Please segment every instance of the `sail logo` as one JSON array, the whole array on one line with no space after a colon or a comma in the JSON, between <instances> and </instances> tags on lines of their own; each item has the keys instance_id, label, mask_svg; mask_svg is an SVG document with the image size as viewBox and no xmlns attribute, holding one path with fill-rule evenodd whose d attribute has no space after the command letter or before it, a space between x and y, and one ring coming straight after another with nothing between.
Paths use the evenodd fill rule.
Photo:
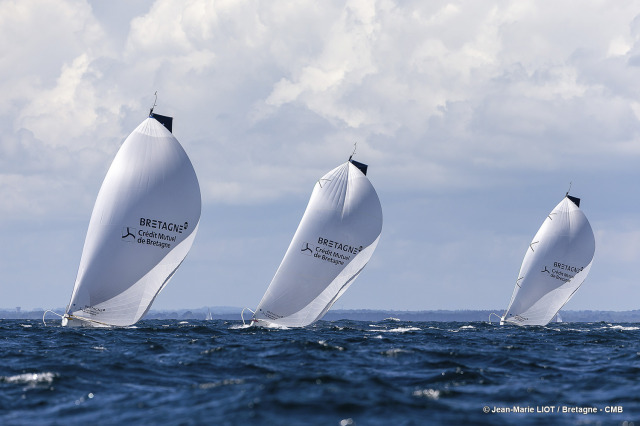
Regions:
<instances>
[{"instance_id":1,"label":"sail logo","mask_svg":"<svg viewBox=\"0 0 640 426\"><path fill-rule=\"evenodd\" d=\"M353 254L357 254L358 252L362 250L362 246L358 247L354 247L350 245L334 241L323 237L319 237L317 242L319 245L323 245L327 247L332 248Z\"/></svg>"},{"instance_id":2,"label":"sail logo","mask_svg":"<svg viewBox=\"0 0 640 426\"><path fill-rule=\"evenodd\" d=\"M579 267L568 265L564 263L557 262L553 262L553 267L550 272L545 265L546 271L551 277L566 283L566 282L571 281L576 274L582 271L585 267Z\"/></svg>"},{"instance_id":3,"label":"sail logo","mask_svg":"<svg viewBox=\"0 0 640 426\"><path fill-rule=\"evenodd\" d=\"M529 318L524 317L520 315L513 315L515 316L511 316L510 320L517 322L523 323L529 320L527 319Z\"/></svg>"},{"instance_id":4,"label":"sail logo","mask_svg":"<svg viewBox=\"0 0 640 426\"><path fill-rule=\"evenodd\" d=\"M551 270L549 270L548 266L544 264L544 269L539 272L545 273L552 278L559 280L563 282L567 282L574 278L575 274L580 272L585 268L581 267L576 267L558 262L553 262L553 266Z\"/></svg>"},{"instance_id":5,"label":"sail logo","mask_svg":"<svg viewBox=\"0 0 640 426\"><path fill-rule=\"evenodd\" d=\"M171 248L171 243L176 243L177 236L173 236L163 233L159 233L154 231L150 231L138 230L138 238L137 242L140 244L144 244L158 247L162 249Z\"/></svg>"},{"instance_id":6,"label":"sail logo","mask_svg":"<svg viewBox=\"0 0 640 426\"><path fill-rule=\"evenodd\" d=\"M318 245L312 244L308 242L303 242L300 251L303 254L332 264L337 266L341 266L347 263L362 250L362 246L356 247L331 240L323 237L318 237Z\"/></svg>"},{"instance_id":7,"label":"sail logo","mask_svg":"<svg viewBox=\"0 0 640 426\"><path fill-rule=\"evenodd\" d=\"M150 219L141 217L139 222L140 226L156 229L174 232L178 233L182 233L183 231L188 229L188 221L181 225L156 219Z\"/></svg>"},{"instance_id":8,"label":"sail logo","mask_svg":"<svg viewBox=\"0 0 640 426\"><path fill-rule=\"evenodd\" d=\"M285 317L282 315L277 314L269 310L267 310L259 309L259 313L260 311L267 319L276 320L283 318Z\"/></svg>"},{"instance_id":9,"label":"sail logo","mask_svg":"<svg viewBox=\"0 0 640 426\"><path fill-rule=\"evenodd\" d=\"M553 262L553 266L550 272L545 265L545 270L540 272L547 272L550 276L550 277L566 283L567 282L574 278L575 274L581 272L585 267L577 267L565 264L558 262Z\"/></svg>"},{"instance_id":10,"label":"sail logo","mask_svg":"<svg viewBox=\"0 0 640 426\"><path fill-rule=\"evenodd\" d=\"M102 313L106 311L106 309L102 308L98 308L94 306L85 305L85 306L80 309L83 312L92 316L94 316Z\"/></svg>"},{"instance_id":11,"label":"sail logo","mask_svg":"<svg viewBox=\"0 0 640 426\"><path fill-rule=\"evenodd\" d=\"M136 232L136 228L126 227L122 228L121 241L127 242L128 243L135 242L136 238L135 234Z\"/></svg>"},{"instance_id":12,"label":"sail logo","mask_svg":"<svg viewBox=\"0 0 640 426\"><path fill-rule=\"evenodd\" d=\"M163 232L147 231L127 226L122 228L120 240L127 243L135 243L157 247L161 249L171 249L174 243L178 242L179 235L172 235Z\"/></svg>"},{"instance_id":13,"label":"sail logo","mask_svg":"<svg viewBox=\"0 0 640 426\"><path fill-rule=\"evenodd\" d=\"M311 245L307 242L305 242L302 247L301 249L301 253L306 255L308 256L312 256L315 250L315 246Z\"/></svg>"},{"instance_id":14,"label":"sail logo","mask_svg":"<svg viewBox=\"0 0 640 426\"><path fill-rule=\"evenodd\" d=\"M146 231L140 228L137 233L137 243L153 246L162 249L172 249L172 243L176 243L178 236L176 235L170 235L164 232L158 232L150 230ZM181 225L156 219L150 219L141 217L139 222L140 226L153 229L157 229L161 231L167 231L179 234L188 229L188 221Z\"/></svg>"},{"instance_id":15,"label":"sail logo","mask_svg":"<svg viewBox=\"0 0 640 426\"><path fill-rule=\"evenodd\" d=\"M584 269L583 267L576 267L557 262L554 262L554 268L557 268L561 270L566 270L574 273L578 273Z\"/></svg>"}]
</instances>

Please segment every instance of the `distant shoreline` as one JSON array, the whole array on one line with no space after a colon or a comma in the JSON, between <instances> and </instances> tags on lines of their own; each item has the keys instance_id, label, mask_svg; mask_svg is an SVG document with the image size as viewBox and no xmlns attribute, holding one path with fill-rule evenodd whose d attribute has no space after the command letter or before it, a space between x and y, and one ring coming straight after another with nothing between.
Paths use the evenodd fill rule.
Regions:
<instances>
[{"instance_id":1,"label":"distant shoreline","mask_svg":"<svg viewBox=\"0 0 640 426\"><path fill-rule=\"evenodd\" d=\"M491 313L501 314L503 310L435 310L413 311L354 309L350 310L338 309L340 310L330 310L322 320L328 321L347 320L370 321L381 321L388 318L395 318L405 321L469 322L487 322ZM241 321L240 313L242 309L234 307L206 307L194 309L164 310L150 310L143 319L204 320L209 310L213 319ZM561 315L564 322L593 322L632 323L640 322L640 310L622 311L602 311L584 310L578 311L562 310ZM45 309L28 310L8 309L0 309L0 319L42 319ZM46 318L52 320L57 319L55 315L48 313ZM64 309L54 309L57 313L62 314ZM250 313L245 316L245 320L250 317Z\"/></svg>"}]
</instances>

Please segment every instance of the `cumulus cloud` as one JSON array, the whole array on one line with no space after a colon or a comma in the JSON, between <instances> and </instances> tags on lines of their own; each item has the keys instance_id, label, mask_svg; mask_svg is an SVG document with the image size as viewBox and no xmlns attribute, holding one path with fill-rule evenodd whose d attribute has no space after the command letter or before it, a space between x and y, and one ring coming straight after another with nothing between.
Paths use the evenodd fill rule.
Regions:
<instances>
[{"instance_id":1,"label":"cumulus cloud","mask_svg":"<svg viewBox=\"0 0 640 426\"><path fill-rule=\"evenodd\" d=\"M346 157L354 141L360 141L362 154L376 162L405 165L415 188L429 188L429 182L453 182L455 173L479 180L487 169L550 169L564 164L548 154L551 148L563 154L581 152L578 166L601 162L605 154L613 164L620 155L636 152L639 107L632 95L638 89L631 64L638 36L633 15L623 9L594 5L576 12L575 5L534 2L469 4L446 2L347 1L318 4L244 1L239 2L190 0L185 2L158 0L120 29L127 34L114 44L113 30L84 2L74 1L38 8L11 2L1 4L13 21L2 27L33 28L52 13L56 24L41 35L26 35L26 49L12 48L8 58L26 68L6 67L5 86L10 89L2 104L14 116L13 128L29 130L46 145L98 149L110 156L136 121L131 116L148 108L157 89L160 93L159 107L176 116L177 132L208 165L200 168L205 181L221 183L206 196L224 202L273 199L290 190L271 190L268 196L252 189L264 178L261 171L321 159L329 165ZM385 169L385 181L394 182L393 170ZM321 164L300 173L320 173ZM218 152L235 158L231 165ZM56 52L44 59L41 51Z\"/></svg>"},{"instance_id":2,"label":"cumulus cloud","mask_svg":"<svg viewBox=\"0 0 640 426\"><path fill-rule=\"evenodd\" d=\"M107 167L123 139L145 116L158 90L158 113L175 116L174 132L192 158L201 183L205 205L263 205L296 197L303 201L316 178L348 157L358 141L357 158L372 165L372 179L383 195L418 198L449 192L464 194L479 190L498 198L505 188L531 187L531 181L558 184L577 177L591 184L593 171L637 180L637 160L640 153L640 83L636 77L640 61L640 16L632 4L536 1L494 2L359 0L313 2L265 1L146 0L115 2L110 7L93 0L22 1L4 0L0 2L0 190L11 203L1 206L3 217L23 219L88 212ZM447 246L454 252L465 244Z\"/></svg>"}]
</instances>

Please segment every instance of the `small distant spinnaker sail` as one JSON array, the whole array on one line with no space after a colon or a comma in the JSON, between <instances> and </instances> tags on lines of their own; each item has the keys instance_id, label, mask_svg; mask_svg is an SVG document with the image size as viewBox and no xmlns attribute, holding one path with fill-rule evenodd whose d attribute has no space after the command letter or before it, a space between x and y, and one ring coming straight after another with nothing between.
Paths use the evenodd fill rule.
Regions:
<instances>
[{"instance_id":1,"label":"small distant spinnaker sail","mask_svg":"<svg viewBox=\"0 0 640 426\"><path fill-rule=\"evenodd\" d=\"M549 214L527 249L509 306L501 319L501 323L508 323L520 325L547 325L563 306L567 303L586 278L591 267L595 251L595 241L594 234L588 220L579 207L580 199L567 195Z\"/></svg>"},{"instance_id":2,"label":"small distant spinnaker sail","mask_svg":"<svg viewBox=\"0 0 640 426\"><path fill-rule=\"evenodd\" d=\"M173 118L152 114L126 138L116 155L99 191L90 221L73 292L62 324L127 326L136 323L148 310L157 295L168 282L190 250L198 229L201 211L201 197L199 185L193 166L183 148L171 132Z\"/></svg>"},{"instance_id":3,"label":"small distant spinnaker sail","mask_svg":"<svg viewBox=\"0 0 640 426\"><path fill-rule=\"evenodd\" d=\"M380 201L375 190L366 175L367 165L350 160L325 174L316 183L307 207L292 241L274 277L253 316L255 321L293 327L306 326L320 319L355 280L370 259L378 243L382 228L383 217Z\"/></svg>"}]
</instances>

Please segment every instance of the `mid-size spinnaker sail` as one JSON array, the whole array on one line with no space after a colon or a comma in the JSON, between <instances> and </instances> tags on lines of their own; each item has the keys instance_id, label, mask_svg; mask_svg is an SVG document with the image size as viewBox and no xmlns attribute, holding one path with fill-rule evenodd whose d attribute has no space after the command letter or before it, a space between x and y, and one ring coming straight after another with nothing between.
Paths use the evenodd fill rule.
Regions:
<instances>
[{"instance_id":1,"label":"mid-size spinnaker sail","mask_svg":"<svg viewBox=\"0 0 640 426\"><path fill-rule=\"evenodd\" d=\"M547 325L579 288L587 276L591 267L595 249L595 240L593 231L586 217L579 207L580 199L567 195L550 213L533 239L524 258L509 306L501 319L501 324L508 323L522 325Z\"/></svg>"},{"instance_id":2,"label":"mid-size spinnaker sail","mask_svg":"<svg viewBox=\"0 0 640 426\"><path fill-rule=\"evenodd\" d=\"M71 299L62 321L63 325L126 326L136 323L148 310L157 295L168 282L190 250L198 228L201 211L201 194L195 171L185 151L171 132L172 118L151 113L124 141L106 175L96 200L90 221Z\"/></svg>"},{"instance_id":3,"label":"mid-size spinnaker sail","mask_svg":"<svg viewBox=\"0 0 640 426\"><path fill-rule=\"evenodd\" d=\"M308 325L320 319L355 280L370 259L378 243L381 232L383 219L380 201L372 185L366 176L367 165L350 160L325 174L315 185L309 203L287 251L275 275L254 314L252 320L292 327L300 327Z\"/></svg>"}]
</instances>

